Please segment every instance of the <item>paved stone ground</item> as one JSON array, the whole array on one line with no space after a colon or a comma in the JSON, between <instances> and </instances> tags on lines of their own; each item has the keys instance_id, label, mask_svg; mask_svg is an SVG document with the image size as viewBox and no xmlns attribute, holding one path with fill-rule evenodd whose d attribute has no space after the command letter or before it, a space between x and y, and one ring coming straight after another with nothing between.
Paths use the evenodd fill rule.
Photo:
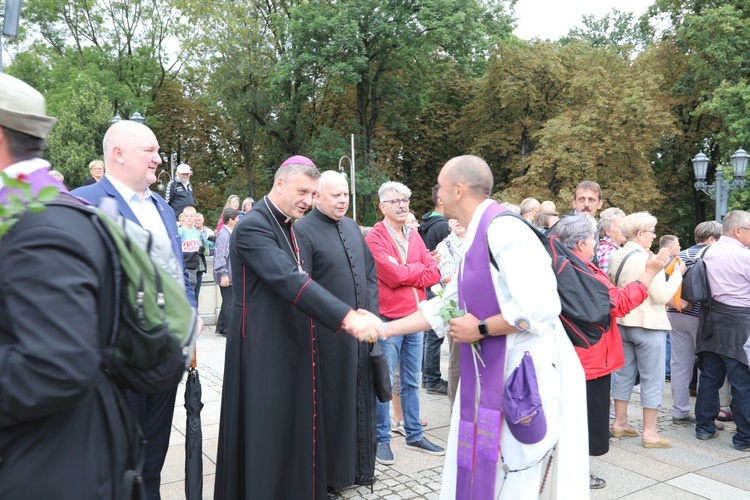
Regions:
<instances>
[{"instance_id":1,"label":"paved stone ground","mask_svg":"<svg viewBox=\"0 0 750 500\"><path fill-rule=\"evenodd\" d=\"M609 454L591 459L590 468L592 473L608 480L605 489L591 491L591 498L597 500L624 499L683 499L750 500L750 454L732 448L731 438L736 428L731 422L716 440L701 441L696 439L693 427L672 424L670 410L672 402L669 383L666 383L657 425L659 432L674 442L672 449L648 450L643 448L639 438L612 439ZM394 436L391 443L396 462L391 466L376 465L377 480L371 492L369 485L339 491L344 499L366 500L435 499L439 497L443 459L404 448L404 437ZM198 365L203 391L204 408L202 414L204 478L203 498L212 499L213 493L225 341L223 337L215 335L212 328L207 327L198 340ZM175 500L184 498L184 454L185 411L183 407L183 392L179 389L169 451L162 476L162 499ZM420 390L421 416L429 422L424 431L430 440L444 446L448 433L450 410L446 397L428 395L425 390ZM642 415L639 404L639 394L633 393L629 410L629 423L637 429L642 430ZM443 351L442 372L447 374L447 350Z\"/></svg>"}]
</instances>

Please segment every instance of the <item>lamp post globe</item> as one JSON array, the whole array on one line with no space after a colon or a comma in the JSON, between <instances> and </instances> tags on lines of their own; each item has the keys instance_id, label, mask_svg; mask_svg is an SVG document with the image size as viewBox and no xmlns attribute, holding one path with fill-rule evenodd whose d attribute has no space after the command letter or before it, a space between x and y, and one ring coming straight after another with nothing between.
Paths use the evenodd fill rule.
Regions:
<instances>
[{"instance_id":1,"label":"lamp post globe","mask_svg":"<svg viewBox=\"0 0 750 500\"><path fill-rule=\"evenodd\" d=\"M727 214L728 197L732 191L745 187L745 176L747 165L750 155L742 149L738 149L730 158L733 179L724 179L724 172L721 165L718 165L715 170L715 182L709 185L706 180L709 158L701 152L696 155L692 160L695 177L695 181L694 186L696 190L704 192L712 199L716 201L716 213L715 220L721 223L723 216Z\"/></svg>"},{"instance_id":2,"label":"lamp post globe","mask_svg":"<svg viewBox=\"0 0 750 500\"><path fill-rule=\"evenodd\" d=\"M750 156L747 152L742 149L738 149L730 158L733 169L733 173L735 178L744 178L745 176L748 160Z\"/></svg>"}]
</instances>

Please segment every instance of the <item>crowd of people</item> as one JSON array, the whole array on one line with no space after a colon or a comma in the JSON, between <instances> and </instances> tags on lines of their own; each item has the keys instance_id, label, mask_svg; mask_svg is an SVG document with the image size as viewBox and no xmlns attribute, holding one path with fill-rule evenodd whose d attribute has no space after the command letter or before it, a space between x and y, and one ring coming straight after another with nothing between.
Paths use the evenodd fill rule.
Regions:
<instances>
[{"instance_id":1,"label":"crowd of people","mask_svg":"<svg viewBox=\"0 0 750 500\"><path fill-rule=\"evenodd\" d=\"M610 438L640 437L643 448L659 450L673 445L656 430L664 383L671 379L673 423L694 426L697 440L717 438L726 418L735 420L734 448L750 452L750 212L733 210L721 222L703 222L695 228L695 245L681 251L677 237L663 234L654 254L657 218L645 212L627 214L613 206L601 212L604 196L598 183L585 179L575 188L571 213L559 213L553 202L527 198L518 205L493 201L494 180L487 162L471 154L451 159L441 168L432 195L433 209L419 218L409 210L412 191L401 182L386 182L377 190L383 221L364 229L349 217L348 181L336 171L321 172L309 157L291 156L278 167L269 193L257 201L229 196L214 234L196 210L188 164L180 165L163 198L151 190L160 161L158 140L148 127L128 120L113 124L103 138L104 161L90 163L91 181L71 194L94 205L102 198L114 198L121 215L169 242L183 265L185 295L196 306L208 254L214 257L213 278L221 290L222 304L215 331L227 337L214 493L216 499L259 498L337 499L339 489L376 483L375 462L391 466L399 456L390 446L392 433L404 435L406 449L445 457L440 498L584 498L607 482L589 471L589 457L608 453ZM90 221L65 207L49 206L45 210L22 212L12 224L2 221L0 247L0 338L0 492L2 498L121 498L125 473L137 462L148 499L159 499L160 476L169 443L176 389L146 395L116 388L100 368L106 323L111 320L110 260ZM50 185L63 194L67 189L42 158L45 139L57 120L46 115L44 97L22 81L0 73L0 168L5 178L28 181L34 196ZM573 346L560 320L561 302L549 255L532 225L560 241L610 295L610 328L590 347ZM447 443L434 443L424 434L419 389L448 398L453 409ZM705 264L711 300L692 304L681 296L682 279L699 257ZM377 400L372 359L381 349L393 400ZM644 426L637 430L628 421L631 394L638 386ZM142 455L133 457L129 421L136 421L145 443ZM447 336L449 354L447 381L440 372L441 345ZM689 393L692 379L697 377L697 399L692 413ZM0 182L0 200L5 204L13 190ZM33 480L41 469L50 481ZM520 216L499 217L510 210Z\"/></svg>"}]
</instances>

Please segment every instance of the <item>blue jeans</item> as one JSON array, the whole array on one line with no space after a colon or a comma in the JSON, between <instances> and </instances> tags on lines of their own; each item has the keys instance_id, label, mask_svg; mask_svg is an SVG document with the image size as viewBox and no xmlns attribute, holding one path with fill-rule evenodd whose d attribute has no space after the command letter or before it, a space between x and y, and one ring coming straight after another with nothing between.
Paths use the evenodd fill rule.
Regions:
<instances>
[{"instance_id":1,"label":"blue jeans","mask_svg":"<svg viewBox=\"0 0 750 500\"><path fill-rule=\"evenodd\" d=\"M666 355L665 372L665 376L671 378L671 334L668 330L666 338Z\"/></svg>"},{"instance_id":2,"label":"blue jeans","mask_svg":"<svg viewBox=\"0 0 750 500\"><path fill-rule=\"evenodd\" d=\"M443 343L444 337L438 337L433 330L428 330L424 332L424 353L422 369L423 381L424 385L428 388L441 382L440 362L441 356L441 347Z\"/></svg>"},{"instance_id":3,"label":"blue jeans","mask_svg":"<svg viewBox=\"0 0 750 500\"><path fill-rule=\"evenodd\" d=\"M732 438L735 448L740 449L750 448L750 372L747 365L733 358L709 352L702 352L702 370L700 376L695 410L697 435L711 435L717 431L713 420L717 417L720 405L718 392L727 376L732 388L732 401L731 406L738 432Z\"/></svg>"},{"instance_id":4,"label":"blue jeans","mask_svg":"<svg viewBox=\"0 0 750 500\"><path fill-rule=\"evenodd\" d=\"M404 427L407 435L406 442L410 443L420 440L422 436L422 426L420 420L419 386L420 380L423 349L423 332L397 336L384 340L378 340L388 365L392 385L393 383L396 364L400 362L400 395L404 420ZM391 438L390 409L390 404L377 402L377 443L390 442Z\"/></svg>"}]
</instances>

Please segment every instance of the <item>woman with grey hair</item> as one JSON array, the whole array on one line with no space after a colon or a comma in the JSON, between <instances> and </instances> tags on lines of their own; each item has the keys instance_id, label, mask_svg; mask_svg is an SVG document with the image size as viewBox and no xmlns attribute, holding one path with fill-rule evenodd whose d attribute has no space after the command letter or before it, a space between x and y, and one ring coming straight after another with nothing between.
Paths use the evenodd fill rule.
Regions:
<instances>
[{"instance_id":1,"label":"woman with grey hair","mask_svg":"<svg viewBox=\"0 0 750 500\"><path fill-rule=\"evenodd\" d=\"M665 380L666 336L671 327L664 305L675 295L687 267L682 263L678 263L669 278L662 272L649 284L646 301L624 317L617 320L622 335L625 364L617 373L612 390L615 406L615 419L611 427L614 437L638 437L638 431L629 425L627 419L627 408L637 373L641 381L641 405L643 409L643 420L642 445L646 448L669 448L672 444L670 440L661 437L655 429ZM625 216L621 228L622 232L627 241L625 245L611 254L608 278L616 285L623 285L640 279L650 255L650 248L655 237L656 218L646 212L639 212Z\"/></svg>"},{"instance_id":2,"label":"woman with grey hair","mask_svg":"<svg viewBox=\"0 0 750 500\"><path fill-rule=\"evenodd\" d=\"M603 334L599 342L588 348L574 347L585 371L589 438L589 456L601 456L609 451L609 394L612 373L624 365L624 357L622 340L616 319L624 316L644 302L648 294L648 287L659 272L664 268L668 260L668 249L655 256L648 256L644 270L636 281L632 281L623 287L615 287L602 271L592 263L597 232L596 220L587 214L569 216L562 219L556 225L556 237L580 259L594 274L597 280L607 287L612 305L610 329ZM590 488L595 489L603 488L607 483L602 479L590 473Z\"/></svg>"},{"instance_id":3,"label":"woman with grey hair","mask_svg":"<svg viewBox=\"0 0 750 500\"><path fill-rule=\"evenodd\" d=\"M620 209L616 207L611 207L601 212L599 223L599 246L597 250L597 261L600 269L606 274L608 271L610 254L625 243L625 239L620 229L620 225L625 217L625 213Z\"/></svg>"}]
</instances>

